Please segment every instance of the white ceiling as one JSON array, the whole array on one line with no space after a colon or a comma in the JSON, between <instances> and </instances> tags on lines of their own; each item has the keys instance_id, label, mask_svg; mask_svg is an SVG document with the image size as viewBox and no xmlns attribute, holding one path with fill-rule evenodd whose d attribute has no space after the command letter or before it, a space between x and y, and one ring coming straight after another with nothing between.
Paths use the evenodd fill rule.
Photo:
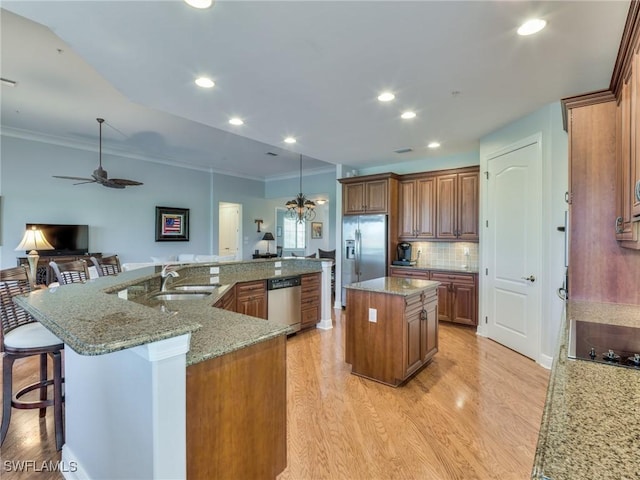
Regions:
<instances>
[{"instance_id":1,"label":"white ceiling","mask_svg":"<svg viewBox=\"0 0 640 480\"><path fill-rule=\"evenodd\" d=\"M181 1L1 1L1 76L18 82L17 87L1 87L1 126L4 133L23 136L46 135L57 141L96 145L98 132L97 116L106 118L103 149L107 152L130 151L130 156L261 179L297 175L299 154L303 154L305 172L328 167L324 162L361 167L452 155L477 150L479 138L516 119L560 98L608 87L630 2L626 1L489 2L485 1L218 1L213 8L203 11L190 8ZM521 22L536 15L549 23L542 33L521 38L514 33ZM197 75L208 75L216 81L214 89L201 90L192 83ZM375 99L382 90L393 90L397 100L384 105ZM417 119L401 120L399 114L407 108L417 111ZM236 128L227 122L232 114L243 118L246 124ZM425 145L434 139L442 143L440 150L428 150ZM282 141L289 134L299 139L292 147ZM86 166L94 168L95 156L89 156ZM412 148L411 153L397 154L394 150Z\"/></svg>"}]
</instances>

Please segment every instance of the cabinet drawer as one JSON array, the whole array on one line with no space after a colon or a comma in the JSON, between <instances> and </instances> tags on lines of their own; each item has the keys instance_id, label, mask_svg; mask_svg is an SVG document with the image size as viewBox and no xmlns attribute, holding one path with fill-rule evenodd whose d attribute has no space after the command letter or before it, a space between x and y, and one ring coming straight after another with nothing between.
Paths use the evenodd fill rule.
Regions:
<instances>
[{"instance_id":1,"label":"cabinet drawer","mask_svg":"<svg viewBox=\"0 0 640 480\"><path fill-rule=\"evenodd\" d=\"M236 296L239 298L258 295L262 294L263 296L265 293L265 281L258 281L256 282L247 282L236 285Z\"/></svg>"},{"instance_id":2,"label":"cabinet drawer","mask_svg":"<svg viewBox=\"0 0 640 480\"><path fill-rule=\"evenodd\" d=\"M428 280L430 279L429 271L427 270L414 269L402 268L391 268L390 271L392 277L413 278L418 278Z\"/></svg>"},{"instance_id":3,"label":"cabinet drawer","mask_svg":"<svg viewBox=\"0 0 640 480\"><path fill-rule=\"evenodd\" d=\"M449 282L464 283L475 284L475 275L473 274L452 273L444 272L431 272L431 280L443 282Z\"/></svg>"},{"instance_id":4,"label":"cabinet drawer","mask_svg":"<svg viewBox=\"0 0 640 480\"><path fill-rule=\"evenodd\" d=\"M319 309L318 305L313 307L304 307L301 312L301 325L306 326L305 324L314 324L318 322L320 317L319 313Z\"/></svg>"}]
</instances>

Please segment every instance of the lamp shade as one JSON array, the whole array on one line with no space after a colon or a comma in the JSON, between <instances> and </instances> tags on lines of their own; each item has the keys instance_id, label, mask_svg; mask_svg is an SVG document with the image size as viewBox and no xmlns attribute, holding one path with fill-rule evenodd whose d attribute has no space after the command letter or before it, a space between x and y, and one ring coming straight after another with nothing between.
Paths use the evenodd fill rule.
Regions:
<instances>
[{"instance_id":1,"label":"lamp shade","mask_svg":"<svg viewBox=\"0 0 640 480\"><path fill-rule=\"evenodd\" d=\"M262 240L265 240L270 241L275 240L275 239L272 233L270 232L266 232L263 237Z\"/></svg>"},{"instance_id":2,"label":"lamp shade","mask_svg":"<svg viewBox=\"0 0 640 480\"><path fill-rule=\"evenodd\" d=\"M36 229L34 225L31 229L26 230L22 239L19 245L15 249L16 251L47 250L53 250L54 248L47 240L41 230Z\"/></svg>"}]
</instances>

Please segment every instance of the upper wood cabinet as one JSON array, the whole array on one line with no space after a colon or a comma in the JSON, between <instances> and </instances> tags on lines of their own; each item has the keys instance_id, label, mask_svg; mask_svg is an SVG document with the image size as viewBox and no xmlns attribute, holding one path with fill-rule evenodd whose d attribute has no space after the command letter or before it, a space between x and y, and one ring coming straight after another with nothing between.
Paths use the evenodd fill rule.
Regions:
<instances>
[{"instance_id":1,"label":"upper wood cabinet","mask_svg":"<svg viewBox=\"0 0 640 480\"><path fill-rule=\"evenodd\" d=\"M479 224L479 166L461 169L437 171L403 176L400 183L399 208L399 237L403 240L436 240L477 242L479 238L478 232Z\"/></svg>"},{"instance_id":2,"label":"upper wood cabinet","mask_svg":"<svg viewBox=\"0 0 640 480\"><path fill-rule=\"evenodd\" d=\"M440 239L471 241L478 241L479 203L479 169L475 167L470 171L466 170L458 173L451 173L437 176L437 228L436 237Z\"/></svg>"},{"instance_id":3,"label":"upper wood cabinet","mask_svg":"<svg viewBox=\"0 0 640 480\"><path fill-rule=\"evenodd\" d=\"M399 237L406 238L426 240L434 239L436 235L436 180L434 176L427 176L425 177L401 181L399 185Z\"/></svg>"},{"instance_id":4,"label":"upper wood cabinet","mask_svg":"<svg viewBox=\"0 0 640 480\"><path fill-rule=\"evenodd\" d=\"M390 173L386 174L344 178L339 180L343 186L343 215L366 214L384 214L395 213L395 208L397 205L397 175Z\"/></svg>"}]
</instances>

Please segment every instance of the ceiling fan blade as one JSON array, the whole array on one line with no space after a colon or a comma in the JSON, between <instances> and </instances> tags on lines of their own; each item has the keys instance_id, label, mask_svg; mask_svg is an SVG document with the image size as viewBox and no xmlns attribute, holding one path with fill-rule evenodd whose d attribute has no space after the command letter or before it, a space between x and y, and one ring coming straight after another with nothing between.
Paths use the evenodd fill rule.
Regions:
<instances>
[{"instance_id":1,"label":"ceiling fan blade","mask_svg":"<svg viewBox=\"0 0 640 480\"><path fill-rule=\"evenodd\" d=\"M107 181L115 183L124 186L136 186L143 185L143 183L141 182L125 179L120 179L114 178Z\"/></svg>"},{"instance_id":2,"label":"ceiling fan blade","mask_svg":"<svg viewBox=\"0 0 640 480\"><path fill-rule=\"evenodd\" d=\"M66 179L84 181L88 183L89 182L95 182L95 180L91 178L82 177L64 176L59 176L55 175L52 177L57 178Z\"/></svg>"},{"instance_id":3,"label":"ceiling fan blade","mask_svg":"<svg viewBox=\"0 0 640 480\"><path fill-rule=\"evenodd\" d=\"M113 180L107 180L99 182L102 185L109 188L124 189L125 187L125 185L121 185L112 181Z\"/></svg>"}]
</instances>

